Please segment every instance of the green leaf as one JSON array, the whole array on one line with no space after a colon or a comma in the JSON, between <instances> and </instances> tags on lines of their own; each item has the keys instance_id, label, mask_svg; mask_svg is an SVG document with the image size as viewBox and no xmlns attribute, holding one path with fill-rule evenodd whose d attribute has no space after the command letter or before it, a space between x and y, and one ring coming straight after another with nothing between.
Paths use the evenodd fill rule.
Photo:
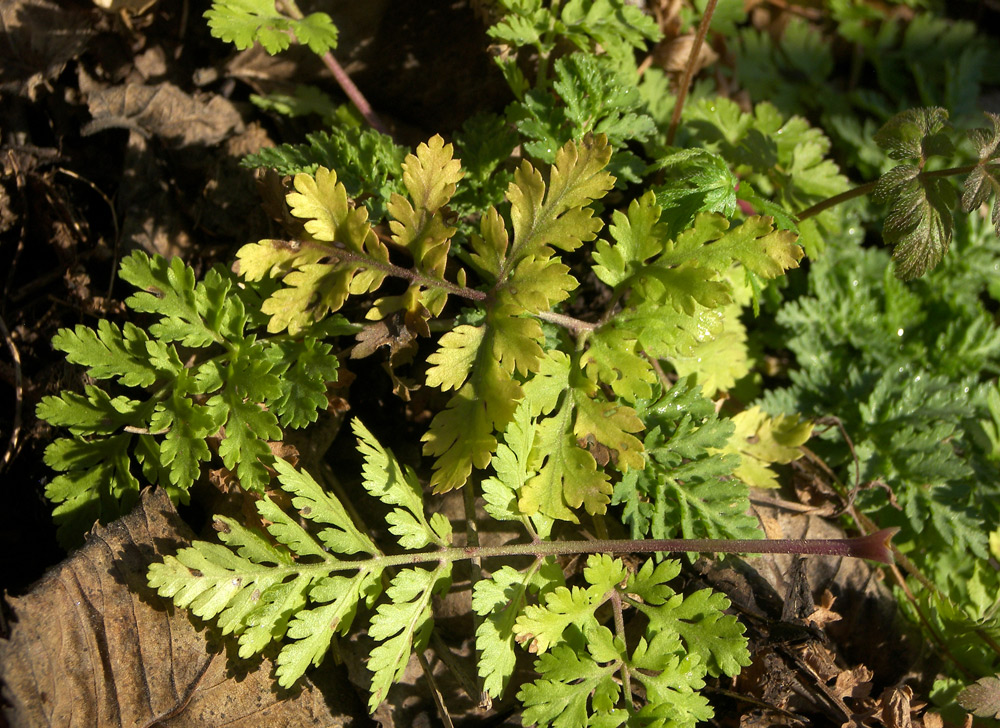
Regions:
<instances>
[{"instance_id":1,"label":"green leaf","mask_svg":"<svg viewBox=\"0 0 1000 728\"><path fill-rule=\"evenodd\" d=\"M249 490L262 492L270 479L265 464L271 464L272 456L267 440L280 440L282 435L275 416L252 401L245 400L235 387L229 386L219 395L214 396L205 404L211 411L213 419L225 419L225 436L219 445L219 454L227 468L237 473L242 486Z\"/></svg>"},{"instance_id":2,"label":"green leaf","mask_svg":"<svg viewBox=\"0 0 1000 728\"><path fill-rule=\"evenodd\" d=\"M631 716L638 695L621 694L624 684L643 697L638 719L652 719L651 725L690 726L713 715L706 699L695 692L704 686L704 677L709 668L704 658L712 659L712 671L750 663L740 624L720 611L729 603L720 595L698 594L686 601L664 583L679 574L678 562L666 561L655 567L649 559L636 574L629 574L619 559L592 554L583 573L589 587L569 589L560 586L545 596L545 607L528 605L513 627L521 642L541 655L534 665L540 679L523 686L519 695L525 706L525 724L564 726L619 725ZM614 596L643 613L647 619L645 634L640 636L631 656L623 639L616 637L596 619L596 610ZM676 611L682 612L684 621L671 621Z\"/></svg>"},{"instance_id":3,"label":"green leaf","mask_svg":"<svg viewBox=\"0 0 1000 728\"><path fill-rule=\"evenodd\" d=\"M165 438L160 445L159 458L161 465L169 469L169 483L185 492L200 475L200 462L208 461L212 456L205 439L216 433L222 424L220 413L205 406L195 404L176 389L171 396L158 404L149 427L155 432L166 430Z\"/></svg>"},{"instance_id":4,"label":"green leaf","mask_svg":"<svg viewBox=\"0 0 1000 728\"><path fill-rule=\"evenodd\" d=\"M1000 237L1000 204L996 201L1000 191L1000 174L995 156L1000 145L1000 115L986 112L988 118L992 124L992 129L971 129L969 135L978 152L979 163L970 173L965 182L962 195L962 207L967 212L971 212L987 202L992 192L994 199L992 220L996 233Z\"/></svg>"},{"instance_id":5,"label":"green leaf","mask_svg":"<svg viewBox=\"0 0 1000 728\"><path fill-rule=\"evenodd\" d=\"M144 403L120 396L113 399L101 389L92 385L84 385L84 396L73 392L64 392L57 396L44 396L36 409L36 416L55 426L67 428L72 435L110 434L128 425L142 427L147 423L151 414L152 404L148 402Z\"/></svg>"},{"instance_id":6,"label":"green leaf","mask_svg":"<svg viewBox=\"0 0 1000 728\"><path fill-rule=\"evenodd\" d=\"M513 627L525 607L529 592L538 592L563 583L563 573L553 560L540 561L523 573L505 565L494 572L489 579L481 579L473 586L472 609L484 618L476 629L476 649L480 652L479 673L484 680L483 687L493 698L501 698L513 673L516 661L516 642Z\"/></svg>"},{"instance_id":7,"label":"green leaf","mask_svg":"<svg viewBox=\"0 0 1000 728\"><path fill-rule=\"evenodd\" d=\"M409 550L422 548L432 543L442 547L449 546L451 539L451 526L449 520L436 513L429 523L425 518L421 489L414 472L408 466L404 471L390 451L385 450L359 420L354 419L351 427L358 440L358 450L364 457L363 484L367 491L387 505L401 507L392 509L386 518L391 533L396 536L401 546Z\"/></svg>"},{"instance_id":8,"label":"green leaf","mask_svg":"<svg viewBox=\"0 0 1000 728\"><path fill-rule=\"evenodd\" d=\"M96 522L109 522L128 512L139 497L139 483L130 471L128 451L132 435L118 435L88 441L64 438L57 439L46 448L44 456L45 465L62 472L45 487L45 496L56 505L53 511L53 519L58 526L57 537L66 547L79 545L85 532Z\"/></svg>"},{"instance_id":9,"label":"green leaf","mask_svg":"<svg viewBox=\"0 0 1000 728\"><path fill-rule=\"evenodd\" d=\"M627 572L621 561L605 555L594 554L588 557L585 577L589 585L587 588L561 586L547 593L544 599L544 605L528 605L521 616L517 618L514 629L517 641L525 645L533 653L543 653L565 641L564 633L572 627L579 630L586 636L590 636L601 627L595 615L596 610L610 598L617 585L625 581Z\"/></svg>"},{"instance_id":10,"label":"green leaf","mask_svg":"<svg viewBox=\"0 0 1000 728\"><path fill-rule=\"evenodd\" d=\"M689 226L699 212L717 212L728 218L735 213L737 199L736 188L740 181L736 178L723 157L702 149L693 148L674 152L658 160L656 166L664 174L664 182L654 189L656 204L664 210L661 222L668 238L674 237Z\"/></svg>"},{"instance_id":11,"label":"green leaf","mask_svg":"<svg viewBox=\"0 0 1000 728\"><path fill-rule=\"evenodd\" d=\"M713 396L720 391L728 391L741 379L750 372L750 364L747 343L747 331L740 319L742 308L732 303L723 309L722 328L710 338L698 342L687 351L674 353L669 360L680 377L685 377L694 373L707 396Z\"/></svg>"},{"instance_id":12,"label":"green leaf","mask_svg":"<svg viewBox=\"0 0 1000 728\"><path fill-rule=\"evenodd\" d=\"M339 362L332 352L332 345L309 336L299 340L269 340L263 353L271 364L270 374L278 379L279 395L268 400L267 405L274 411L283 427L298 429L317 421L319 412L328 409L327 384L337 381Z\"/></svg>"},{"instance_id":13,"label":"green leaf","mask_svg":"<svg viewBox=\"0 0 1000 728\"><path fill-rule=\"evenodd\" d=\"M293 495L291 502L301 515L315 523L332 526L321 531L319 537L326 547L338 554L352 555L359 553L377 555L381 553L369 537L360 531L355 525L342 504L337 498L325 492L313 478L303 471L298 471L285 461L277 457L274 463L282 489Z\"/></svg>"},{"instance_id":14,"label":"green leaf","mask_svg":"<svg viewBox=\"0 0 1000 728\"><path fill-rule=\"evenodd\" d=\"M371 638L380 643L372 651L368 661L368 669L373 673L369 708L372 712L386 697L390 685L400 679L413 651L422 651L426 646L433 624L431 601L433 594L446 592L450 585L451 564L441 564L433 571L417 568L412 568L401 571L395 576L386 592L389 602L380 605L372 619L368 633Z\"/></svg>"},{"instance_id":15,"label":"green leaf","mask_svg":"<svg viewBox=\"0 0 1000 728\"><path fill-rule=\"evenodd\" d=\"M895 167L880 178L873 194L874 199L890 206L883 230L884 241L893 247L893 258L896 264L896 275L902 280L911 280L919 277L939 264L950 247L954 226L951 210L956 201L955 191L949 180L922 175L918 166L902 164Z\"/></svg>"},{"instance_id":16,"label":"green leaf","mask_svg":"<svg viewBox=\"0 0 1000 728\"><path fill-rule=\"evenodd\" d=\"M731 229L728 220L717 214L704 213L697 216L693 227L678 236L676 240L668 244L664 253L656 262L657 267L673 266L688 261L697 265L721 271L726 269L734 262L738 262L753 273L767 279L775 278L790 268L796 268L803 255L802 248L795 244L796 235L789 230L774 230L772 217L753 216L747 219L738 227Z\"/></svg>"},{"instance_id":17,"label":"green leaf","mask_svg":"<svg viewBox=\"0 0 1000 728\"><path fill-rule=\"evenodd\" d=\"M437 349L427 357L429 366L426 376L426 385L434 387L438 387L445 391L459 388L467 379L474 365L486 335L486 326L460 325L444 334L439 340Z\"/></svg>"},{"instance_id":18,"label":"green leaf","mask_svg":"<svg viewBox=\"0 0 1000 728\"><path fill-rule=\"evenodd\" d=\"M162 318L148 329L154 337L166 342L176 341L187 347L204 347L227 339L234 340L241 337L247 320L240 298L230 295L231 279L215 269L205 276L205 280L196 284L194 271L176 257L168 261L160 256L150 257L140 251L134 251L131 256L122 260L120 278L143 290L126 299L126 304L134 311L158 314Z\"/></svg>"},{"instance_id":19,"label":"green leaf","mask_svg":"<svg viewBox=\"0 0 1000 728\"><path fill-rule=\"evenodd\" d=\"M757 519L750 514L749 488L733 476L741 461L734 455L712 454L728 446L735 428L731 420L718 418L712 403L705 398L692 377L679 381L657 401L641 403L639 414L648 429L644 443L650 464L642 471L630 471L615 487L613 503L624 504L624 520L629 524L633 538L719 538L752 539L762 536Z\"/></svg>"},{"instance_id":20,"label":"green leaf","mask_svg":"<svg viewBox=\"0 0 1000 728\"><path fill-rule=\"evenodd\" d=\"M616 288L642 272L647 261L663 251L666 238L666 226L660 223L661 209L653 193L649 191L640 198L630 203L627 216L618 211L613 212L614 224L608 228L616 244L612 245L601 239L596 242L593 256L595 263L594 272L601 281Z\"/></svg>"},{"instance_id":21,"label":"green leaf","mask_svg":"<svg viewBox=\"0 0 1000 728\"><path fill-rule=\"evenodd\" d=\"M276 660L278 684L289 689L311 666L318 666L324 658L336 633L346 634L352 625L359 603L366 598L369 602L381 592L380 580L381 569L362 568L359 572L351 577L337 576L326 577L318 581L308 594L311 601L322 604L311 609L296 610L295 615L287 624L287 637L292 640L283 647Z\"/></svg>"},{"instance_id":22,"label":"green leaf","mask_svg":"<svg viewBox=\"0 0 1000 728\"><path fill-rule=\"evenodd\" d=\"M288 48L292 40L291 33L299 43L306 45L315 53L321 55L336 48L338 32L327 13L313 13L298 21L276 11L274 0L213 0L212 8L205 13L212 35L224 41L234 43L238 50L245 50L255 43L260 43L269 54L274 55Z\"/></svg>"},{"instance_id":23,"label":"green leaf","mask_svg":"<svg viewBox=\"0 0 1000 728\"><path fill-rule=\"evenodd\" d=\"M896 115L883 125L873 138L887 153L892 159L924 159L933 154L945 155L951 152L950 144L940 131L946 124L948 117L948 111L938 107L909 109Z\"/></svg>"},{"instance_id":24,"label":"green leaf","mask_svg":"<svg viewBox=\"0 0 1000 728\"><path fill-rule=\"evenodd\" d=\"M87 374L98 380L116 378L121 385L148 387L158 380L174 375L182 368L179 360L170 362L170 368L164 370L162 361L151 361L146 348L149 338L146 332L127 322L122 330L107 319L101 319L96 330L79 325L72 329L60 329L52 341L53 348L65 352L67 361L87 367Z\"/></svg>"}]
</instances>

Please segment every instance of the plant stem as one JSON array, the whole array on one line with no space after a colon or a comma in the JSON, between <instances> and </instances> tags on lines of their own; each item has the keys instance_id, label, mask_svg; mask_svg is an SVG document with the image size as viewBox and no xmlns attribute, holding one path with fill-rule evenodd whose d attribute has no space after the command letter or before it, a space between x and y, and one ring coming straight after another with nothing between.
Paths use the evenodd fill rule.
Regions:
<instances>
[{"instance_id":1,"label":"plant stem","mask_svg":"<svg viewBox=\"0 0 1000 728\"><path fill-rule=\"evenodd\" d=\"M423 552L390 555L380 554L358 561L342 560L332 556L318 564L297 564L293 567L288 567L289 573L307 571L339 571L388 568L435 562L440 564L475 559L526 556L541 558L548 556L603 553L611 554L664 553L680 553L685 552L741 554L745 553L810 554L869 559L887 564L893 563L890 539L899 529L890 527L865 536L840 539L680 539L537 541L525 544L510 544L501 546L455 547Z\"/></svg>"},{"instance_id":2,"label":"plant stem","mask_svg":"<svg viewBox=\"0 0 1000 728\"><path fill-rule=\"evenodd\" d=\"M796 215L796 219L800 222L815 216L828 209L851 199L873 193L878 181L873 181L830 197L815 204ZM974 164L920 173L916 179L927 179L937 177L943 177L967 174L983 163Z\"/></svg>"},{"instance_id":3,"label":"plant stem","mask_svg":"<svg viewBox=\"0 0 1000 728\"><path fill-rule=\"evenodd\" d=\"M383 134L388 135L386 127L367 101L367 100L340 65L330 50L319 57L331 72L337 83L367 123L375 130ZM304 15L298 7L295 0L281 0L281 4L285 9L289 16L296 20L304 20Z\"/></svg>"},{"instance_id":4,"label":"plant stem","mask_svg":"<svg viewBox=\"0 0 1000 728\"><path fill-rule=\"evenodd\" d=\"M598 325L593 323L587 322L559 313L542 311L536 314L540 319L562 326L574 333L579 333L585 331L593 331L597 329Z\"/></svg>"},{"instance_id":5,"label":"plant stem","mask_svg":"<svg viewBox=\"0 0 1000 728\"><path fill-rule=\"evenodd\" d=\"M709 28L711 20L716 8L717 0L708 0L704 13L702 17L685 67L684 74L680 83L677 97L668 129L666 140L668 146L672 146L680 121L681 115L695 70L700 51Z\"/></svg>"},{"instance_id":6,"label":"plant stem","mask_svg":"<svg viewBox=\"0 0 1000 728\"><path fill-rule=\"evenodd\" d=\"M487 297L486 293L470 288L456 285L445 280L430 277L409 269L384 261L377 260L369 256L363 255L332 244L302 241L270 240L275 245L309 247L319 250L329 256L339 260L360 263L367 267L377 269L389 275L406 279L425 286L443 289L454 295L476 301L484 301Z\"/></svg>"},{"instance_id":7,"label":"plant stem","mask_svg":"<svg viewBox=\"0 0 1000 728\"><path fill-rule=\"evenodd\" d=\"M899 529L884 529L868 536L840 539L732 539L675 539L605 540L538 542L472 549L447 549L448 552L464 552L458 558L471 558L477 556L482 558L523 555L539 556L602 553L616 554L696 552L705 553L773 553L829 555L870 559L884 563L893 563L888 541ZM425 558L431 554L419 555Z\"/></svg>"}]
</instances>

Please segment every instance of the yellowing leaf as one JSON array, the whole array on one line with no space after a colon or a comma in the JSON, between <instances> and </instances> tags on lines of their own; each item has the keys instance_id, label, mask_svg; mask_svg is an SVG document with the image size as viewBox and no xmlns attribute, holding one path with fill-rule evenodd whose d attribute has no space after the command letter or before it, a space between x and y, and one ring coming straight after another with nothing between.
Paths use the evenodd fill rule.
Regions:
<instances>
[{"instance_id":1,"label":"yellowing leaf","mask_svg":"<svg viewBox=\"0 0 1000 728\"><path fill-rule=\"evenodd\" d=\"M389 256L387 248L376 237L369 224L365 207L351 208L343 184L337 181L336 172L320 167L314 176L299 174L294 177L295 190L286 197L292 215L305 219L304 228L314 239L295 243L267 240L241 248L238 254L241 272L248 280L258 280L265 275L282 276L286 287L278 290L262 305L262 310L272 316L267 329L274 334L285 329L293 336L310 323L340 308L350 294L362 294L376 290L385 278Z\"/></svg>"},{"instance_id":2,"label":"yellowing leaf","mask_svg":"<svg viewBox=\"0 0 1000 728\"><path fill-rule=\"evenodd\" d=\"M511 204L511 219L514 230L514 242L505 266L508 271L525 256L534 254L546 259L554 254L553 247L565 250L574 250L584 242L593 239L603 225L586 205L593 200L602 197L613 186L614 177L603 170L612 155L604 135L588 136L580 143L569 142L557 152L555 162L550 174L550 184L547 192L541 176L528 162L523 162L507 192L507 197Z\"/></svg>"},{"instance_id":3,"label":"yellowing leaf","mask_svg":"<svg viewBox=\"0 0 1000 728\"><path fill-rule=\"evenodd\" d=\"M453 146L445 143L438 134L427 142L418 146L415 154L408 155L403 164L403 182L413 203L398 193L391 196L387 210L394 219L389 223L393 241L411 252L415 270L432 278L443 279L450 245L450 240L456 229L444 222L440 209L447 204L455 192L457 183L463 176L459 160L453 159ZM405 298L396 299L396 305L406 305L409 311L418 312L418 305L423 305L433 315L439 314L446 301L446 295L441 295L420 299L415 294L423 285L415 281L410 288L415 293ZM387 308L388 299L383 299L383 308Z\"/></svg>"},{"instance_id":4,"label":"yellowing leaf","mask_svg":"<svg viewBox=\"0 0 1000 728\"><path fill-rule=\"evenodd\" d=\"M592 514L604 513L613 489L606 473L599 469L593 455L579 447L567 430L574 408L568 400L556 415L540 422L536 430L534 450L542 460L535 476L529 479L522 489L518 503L519 509L528 516L540 513L548 517L577 523L578 519L571 509L583 506Z\"/></svg>"},{"instance_id":5,"label":"yellowing leaf","mask_svg":"<svg viewBox=\"0 0 1000 728\"><path fill-rule=\"evenodd\" d=\"M616 395L632 402L640 398L650 398L652 394L652 385L657 379L655 371L640 349L636 333L629 329L604 326L593 333L587 340L588 348L581 356L580 363L590 380L594 382L602 382L610 386Z\"/></svg>"},{"instance_id":6,"label":"yellowing leaf","mask_svg":"<svg viewBox=\"0 0 1000 728\"><path fill-rule=\"evenodd\" d=\"M443 335L439 341L439 348L426 359L431 365L426 374L426 383L430 386L439 387L443 390L456 389L465 382L474 363L485 334L485 327L479 326L461 325Z\"/></svg>"},{"instance_id":7,"label":"yellowing leaf","mask_svg":"<svg viewBox=\"0 0 1000 728\"><path fill-rule=\"evenodd\" d=\"M550 310L554 305L566 299L569 292L578 287L578 282L569 272L568 266L550 259L541 259L531 256L522 260L513 271L503 289L500 300L513 302L527 313L537 313Z\"/></svg>"},{"instance_id":8,"label":"yellowing leaf","mask_svg":"<svg viewBox=\"0 0 1000 728\"><path fill-rule=\"evenodd\" d=\"M577 410L574 431L577 437L585 441L593 438L598 443L611 449L615 455L616 465L624 472L630 467L641 470L645 465L644 449L641 441L630 433L640 432L644 429L642 422L632 408L621 404L597 401L585 396L575 389Z\"/></svg>"},{"instance_id":9,"label":"yellowing leaf","mask_svg":"<svg viewBox=\"0 0 1000 728\"><path fill-rule=\"evenodd\" d=\"M437 456L430 484L439 493L463 486L473 467L482 469L488 465L498 442L493 433L504 428L512 418L522 394L521 387L492 359L483 357L470 380L464 384L448 403L445 409L435 416L423 438L425 455Z\"/></svg>"},{"instance_id":10,"label":"yellowing leaf","mask_svg":"<svg viewBox=\"0 0 1000 728\"><path fill-rule=\"evenodd\" d=\"M473 253L471 257L473 265L485 273L490 274L494 280L500 276L503 263L508 247L509 241L503 219L494 207L489 207L480 220L480 231L478 235L473 235L470 242Z\"/></svg>"},{"instance_id":11,"label":"yellowing leaf","mask_svg":"<svg viewBox=\"0 0 1000 728\"><path fill-rule=\"evenodd\" d=\"M544 334L538 321L532 318L511 315L511 306L492 311L487 321L494 333L493 342L493 355L503 370L509 374L516 370L523 375L536 369L543 352L540 343L544 341Z\"/></svg>"},{"instance_id":12,"label":"yellowing leaf","mask_svg":"<svg viewBox=\"0 0 1000 728\"><path fill-rule=\"evenodd\" d=\"M773 419L756 406L734 416L735 430L728 446L719 452L739 454L742 463L734 472L739 478L751 486L773 488L778 486L776 473L768 466L773 463L785 464L802 457L802 452L798 449L812 436L812 422L800 420L798 416L779 415Z\"/></svg>"},{"instance_id":13,"label":"yellowing leaf","mask_svg":"<svg viewBox=\"0 0 1000 728\"><path fill-rule=\"evenodd\" d=\"M747 332L739 318L741 310L739 306L733 304L724 308L723 330L698 343L688 351L671 356L670 361L677 373L682 377L695 374L705 396L711 397L720 391L726 391L749 372L750 366L747 345Z\"/></svg>"}]
</instances>

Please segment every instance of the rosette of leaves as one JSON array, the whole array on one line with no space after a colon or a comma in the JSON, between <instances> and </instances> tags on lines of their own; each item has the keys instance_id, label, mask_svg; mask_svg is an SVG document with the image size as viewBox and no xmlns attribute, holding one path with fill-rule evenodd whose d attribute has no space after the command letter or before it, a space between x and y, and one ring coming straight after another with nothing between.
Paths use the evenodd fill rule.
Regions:
<instances>
[{"instance_id":1,"label":"rosette of leaves","mask_svg":"<svg viewBox=\"0 0 1000 728\"><path fill-rule=\"evenodd\" d=\"M612 472L644 467L643 445L635 434L644 428L633 407L637 398L650 397L658 375L650 358L670 360L687 354L723 329L723 308L732 301L731 268L739 266L765 281L796 265L802 254L792 232L775 230L769 218L754 216L735 228L720 214L701 214L690 228L671 240L658 222L661 212L651 191L614 216L610 242L597 239L593 253L597 278L611 289L611 305L599 322L578 321L557 309L580 284L562 256L596 239L603 225L590 206L613 188L614 178L605 170L612 150L603 134L562 146L547 178L526 161L517 168L505 194L508 209L486 208L469 243L467 264L448 257L455 228L445 222L444 210L464 175L451 147L436 136L405 159L403 181L410 197L394 196L389 204L393 248L409 251L410 267L391 262L391 249L374 234L363 208L351 206L335 172L320 168L315 176L297 175L288 201L292 215L304 219L305 240L263 241L239 251L241 271L254 284L270 276L283 282L262 305L272 331L295 331L342 307L349 296L376 292L388 276L410 282L404 294L377 299L366 316L371 319L400 314L416 333L429 334L429 320L440 315L451 296L480 311L466 323L452 322L427 360L426 384L453 393L424 436L424 453L436 458L430 484L440 491L463 486L473 468L486 468L520 401L528 399L542 432L536 444L545 461L519 495L524 512L575 521L574 508L603 514L610 498Z\"/></svg>"},{"instance_id":2,"label":"rosette of leaves","mask_svg":"<svg viewBox=\"0 0 1000 728\"><path fill-rule=\"evenodd\" d=\"M326 384L336 381L338 362L326 337L357 330L340 317L331 317L292 336L258 337L266 320L260 313L260 298L254 291L238 286L234 274L218 266L196 283L194 271L176 257L171 262L136 251L121 262L120 278L141 290L124 301L128 308L155 320L148 328L102 320L95 329L82 325L59 331L51 343L73 363L85 367L87 375L100 384L86 384L82 391L44 397L36 410L39 418L68 429L72 437L56 439L46 450L45 463L60 473L46 488L63 543L76 543L95 521L109 521L128 511L139 495L140 480L165 487L173 500L187 502L188 491L215 450L223 465L235 473L244 489L260 491L268 479L265 465L273 460L268 441L281 440L283 428L302 428L317 420L318 412L327 407Z\"/></svg>"}]
</instances>

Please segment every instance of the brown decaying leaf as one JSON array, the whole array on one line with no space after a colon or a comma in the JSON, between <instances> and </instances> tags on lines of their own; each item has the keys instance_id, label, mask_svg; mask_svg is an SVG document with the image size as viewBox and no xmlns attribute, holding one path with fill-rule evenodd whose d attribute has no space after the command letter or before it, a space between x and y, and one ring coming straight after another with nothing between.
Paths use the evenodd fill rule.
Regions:
<instances>
[{"instance_id":1,"label":"brown decaying leaf","mask_svg":"<svg viewBox=\"0 0 1000 728\"><path fill-rule=\"evenodd\" d=\"M196 144L211 146L223 141L231 131L242 127L241 117L235 106L221 95L209 94L202 98L190 95L171 83L163 83L155 85L127 84L88 91L88 107L93 119L82 131L84 136L109 127L131 128L147 135L160 137L181 146ZM85 89L81 78L81 91Z\"/></svg>"},{"instance_id":2,"label":"brown decaying leaf","mask_svg":"<svg viewBox=\"0 0 1000 728\"><path fill-rule=\"evenodd\" d=\"M45 82L58 76L69 61L78 57L95 34L92 14L76 11L46 0L6 0L0 4L0 25L4 32L4 41L0 46L0 91L26 96L33 102L36 98L36 92Z\"/></svg>"},{"instance_id":3,"label":"brown decaying leaf","mask_svg":"<svg viewBox=\"0 0 1000 728\"><path fill-rule=\"evenodd\" d=\"M148 564L193 538L162 490L146 491L134 512L106 527L96 527L84 546L47 573L25 596L7 599L14 616L9 637L0 641L0 668L6 718L12 727L141 726L164 728L187 726L350 726L366 712L342 672L330 666L316 673L316 681L303 679L300 690L290 693L276 692L271 661L241 662L217 649L209 631L196 627L185 610L175 610L145 584Z\"/></svg>"}]
</instances>

